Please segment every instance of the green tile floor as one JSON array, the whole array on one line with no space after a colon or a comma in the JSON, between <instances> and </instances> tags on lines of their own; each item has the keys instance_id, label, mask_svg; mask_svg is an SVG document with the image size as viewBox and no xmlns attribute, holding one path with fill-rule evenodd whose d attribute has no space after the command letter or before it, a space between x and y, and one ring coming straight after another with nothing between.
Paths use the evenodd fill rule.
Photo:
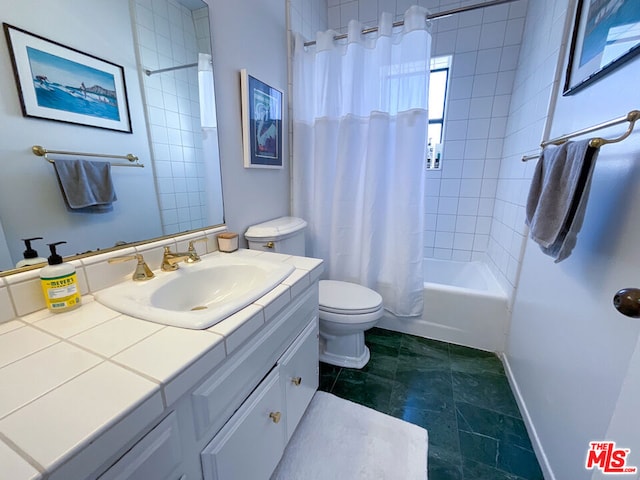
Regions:
<instances>
[{"instance_id":1,"label":"green tile floor","mask_svg":"<svg viewBox=\"0 0 640 480\"><path fill-rule=\"evenodd\" d=\"M362 370L342 368L320 363L320 389L341 397L426 428L429 436L428 463L428 480L542 480L543 477L518 408L500 361L494 354L470 348L374 328L366 333L366 342L371 352L371 360Z\"/></svg>"}]
</instances>

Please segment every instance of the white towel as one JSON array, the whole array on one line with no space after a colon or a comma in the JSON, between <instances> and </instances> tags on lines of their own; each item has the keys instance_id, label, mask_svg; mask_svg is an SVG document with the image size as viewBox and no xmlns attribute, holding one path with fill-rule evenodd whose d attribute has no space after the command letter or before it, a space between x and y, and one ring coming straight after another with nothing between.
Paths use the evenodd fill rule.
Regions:
<instances>
[{"instance_id":1,"label":"white towel","mask_svg":"<svg viewBox=\"0 0 640 480\"><path fill-rule=\"evenodd\" d=\"M575 246L583 221L590 188L592 175L598 149L589 146L589 140L575 142L567 142L559 146L549 146L544 149L535 170L526 206L526 222L530 229L531 238L539 244L542 251L553 258L556 264L568 257Z\"/></svg>"}]
</instances>

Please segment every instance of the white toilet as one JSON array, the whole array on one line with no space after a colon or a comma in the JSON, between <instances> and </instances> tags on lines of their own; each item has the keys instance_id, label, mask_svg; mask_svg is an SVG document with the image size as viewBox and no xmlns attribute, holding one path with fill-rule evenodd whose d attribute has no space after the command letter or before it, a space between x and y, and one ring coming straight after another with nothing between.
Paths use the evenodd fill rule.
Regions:
<instances>
[{"instance_id":1,"label":"white toilet","mask_svg":"<svg viewBox=\"0 0 640 480\"><path fill-rule=\"evenodd\" d=\"M370 352L364 341L364 332L374 326L383 315L382 297L376 292L363 286L347 282L331 280L320 280L319 285L319 319L320 341L320 360L333 365L359 369L364 367L370 358ZM297 217L283 217L252 226L244 233L251 249L301 256L305 256L305 243L304 232L307 222Z\"/></svg>"}]
</instances>

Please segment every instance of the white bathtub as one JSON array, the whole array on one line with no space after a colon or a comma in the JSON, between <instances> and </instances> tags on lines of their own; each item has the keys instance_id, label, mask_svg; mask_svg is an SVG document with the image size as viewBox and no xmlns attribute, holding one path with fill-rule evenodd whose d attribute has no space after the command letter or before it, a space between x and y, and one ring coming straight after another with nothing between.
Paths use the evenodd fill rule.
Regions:
<instances>
[{"instance_id":1,"label":"white bathtub","mask_svg":"<svg viewBox=\"0 0 640 480\"><path fill-rule=\"evenodd\" d=\"M401 319L385 317L380 323L381 327L494 352L504 352L508 326L508 303L506 295L487 266L481 262L465 262L424 259L424 312L421 319Z\"/></svg>"}]
</instances>

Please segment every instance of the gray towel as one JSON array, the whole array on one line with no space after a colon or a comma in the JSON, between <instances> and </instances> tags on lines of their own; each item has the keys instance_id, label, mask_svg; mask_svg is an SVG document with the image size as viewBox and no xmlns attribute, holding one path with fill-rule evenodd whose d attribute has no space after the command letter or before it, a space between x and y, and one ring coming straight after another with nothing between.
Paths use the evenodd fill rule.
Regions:
<instances>
[{"instance_id":1,"label":"gray towel","mask_svg":"<svg viewBox=\"0 0 640 480\"><path fill-rule=\"evenodd\" d=\"M568 257L575 246L583 221L590 188L593 169L597 155L598 149L589 146L589 140L575 142L568 142L559 146L550 146L545 148L536 166L526 206L526 222L530 229L531 238L539 244L542 252L554 258L556 264Z\"/></svg>"},{"instance_id":2,"label":"gray towel","mask_svg":"<svg viewBox=\"0 0 640 480\"><path fill-rule=\"evenodd\" d=\"M112 202L117 200L110 172L111 166L109 162L99 161L56 159L54 165L65 201L70 210L97 213L108 211L112 210Z\"/></svg>"}]
</instances>

